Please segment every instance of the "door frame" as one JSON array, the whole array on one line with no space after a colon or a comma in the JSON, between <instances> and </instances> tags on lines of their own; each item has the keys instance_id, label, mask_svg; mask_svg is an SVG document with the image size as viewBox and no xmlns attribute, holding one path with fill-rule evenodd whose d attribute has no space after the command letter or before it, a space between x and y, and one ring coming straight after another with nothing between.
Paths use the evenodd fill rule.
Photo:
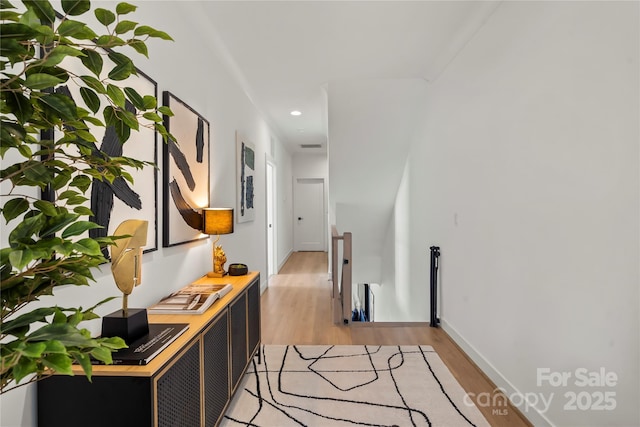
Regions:
<instances>
[{"instance_id":1,"label":"door frame","mask_svg":"<svg viewBox=\"0 0 640 427\"><path fill-rule=\"evenodd\" d=\"M322 247L321 251L327 252L327 233L326 231L328 226L327 209L327 180L323 177L300 177L294 176L292 186L293 199L292 203L293 213L292 221L293 235L293 251L299 251L297 238L296 235L296 186L298 182L302 180L313 181L321 181L323 186L323 206L322 211L323 225L322 223L323 231L322 235L323 237Z\"/></svg>"},{"instance_id":2,"label":"door frame","mask_svg":"<svg viewBox=\"0 0 640 427\"><path fill-rule=\"evenodd\" d=\"M277 193L277 166L275 160L266 153L265 164L265 222L266 226L265 231L266 258L267 274L267 285L271 276L278 274L278 254L277 250L278 246L278 227L277 202L278 198ZM269 168L271 168L272 174L269 180ZM271 233L269 227L269 221L271 215Z\"/></svg>"}]
</instances>

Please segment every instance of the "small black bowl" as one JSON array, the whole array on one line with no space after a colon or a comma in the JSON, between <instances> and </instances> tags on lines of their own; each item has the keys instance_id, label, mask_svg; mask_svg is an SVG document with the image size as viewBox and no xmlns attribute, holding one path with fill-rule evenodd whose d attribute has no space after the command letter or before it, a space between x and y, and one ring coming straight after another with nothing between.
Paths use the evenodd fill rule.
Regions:
<instances>
[{"instance_id":1,"label":"small black bowl","mask_svg":"<svg viewBox=\"0 0 640 427\"><path fill-rule=\"evenodd\" d=\"M247 265L239 263L229 264L228 274L231 276L238 276L245 275L249 272L248 271Z\"/></svg>"}]
</instances>

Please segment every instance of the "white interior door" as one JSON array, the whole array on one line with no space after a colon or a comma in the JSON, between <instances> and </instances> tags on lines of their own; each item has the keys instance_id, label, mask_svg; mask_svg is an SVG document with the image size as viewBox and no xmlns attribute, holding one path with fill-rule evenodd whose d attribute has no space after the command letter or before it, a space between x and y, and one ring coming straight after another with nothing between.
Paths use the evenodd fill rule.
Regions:
<instances>
[{"instance_id":1,"label":"white interior door","mask_svg":"<svg viewBox=\"0 0 640 427\"><path fill-rule=\"evenodd\" d=\"M276 170L275 166L272 162L268 161L266 162L267 202L267 277L268 279L273 275L277 274L277 264L276 221Z\"/></svg>"},{"instance_id":2,"label":"white interior door","mask_svg":"<svg viewBox=\"0 0 640 427\"><path fill-rule=\"evenodd\" d=\"M320 178L296 178L294 182L294 249L297 251L326 251L325 234L324 179Z\"/></svg>"}]
</instances>

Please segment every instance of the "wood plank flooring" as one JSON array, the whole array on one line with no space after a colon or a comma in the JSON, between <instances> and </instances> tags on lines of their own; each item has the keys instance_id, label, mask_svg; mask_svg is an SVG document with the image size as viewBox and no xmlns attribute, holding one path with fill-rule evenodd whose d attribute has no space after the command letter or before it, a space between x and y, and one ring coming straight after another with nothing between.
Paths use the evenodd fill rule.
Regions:
<instances>
[{"instance_id":1,"label":"wood plank flooring","mask_svg":"<svg viewBox=\"0 0 640 427\"><path fill-rule=\"evenodd\" d=\"M496 387L442 329L422 325L408 326L361 326L351 327L332 323L331 288L328 272L327 253L321 252L293 252L279 273L271 278L267 289L261 297L262 320L262 344L319 344L424 345L431 345L466 391L475 394L486 393L493 398ZM485 417L492 426L532 426L514 406L483 406L473 399Z\"/></svg>"}]
</instances>

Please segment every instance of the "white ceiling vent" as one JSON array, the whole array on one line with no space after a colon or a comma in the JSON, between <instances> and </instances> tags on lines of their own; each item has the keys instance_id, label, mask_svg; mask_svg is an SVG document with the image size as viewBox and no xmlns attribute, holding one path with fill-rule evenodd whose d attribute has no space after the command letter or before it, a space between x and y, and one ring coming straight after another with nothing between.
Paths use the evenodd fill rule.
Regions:
<instances>
[{"instance_id":1,"label":"white ceiling vent","mask_svg":"<svg viewBox=\"0 0 640 427\"><path fill-rule=\"evenodd\" d=\"M311 149L318 148L322 148L322 145L320 144L301 144L300 147L304 149Z\"/></svg>"}]
</instances>

